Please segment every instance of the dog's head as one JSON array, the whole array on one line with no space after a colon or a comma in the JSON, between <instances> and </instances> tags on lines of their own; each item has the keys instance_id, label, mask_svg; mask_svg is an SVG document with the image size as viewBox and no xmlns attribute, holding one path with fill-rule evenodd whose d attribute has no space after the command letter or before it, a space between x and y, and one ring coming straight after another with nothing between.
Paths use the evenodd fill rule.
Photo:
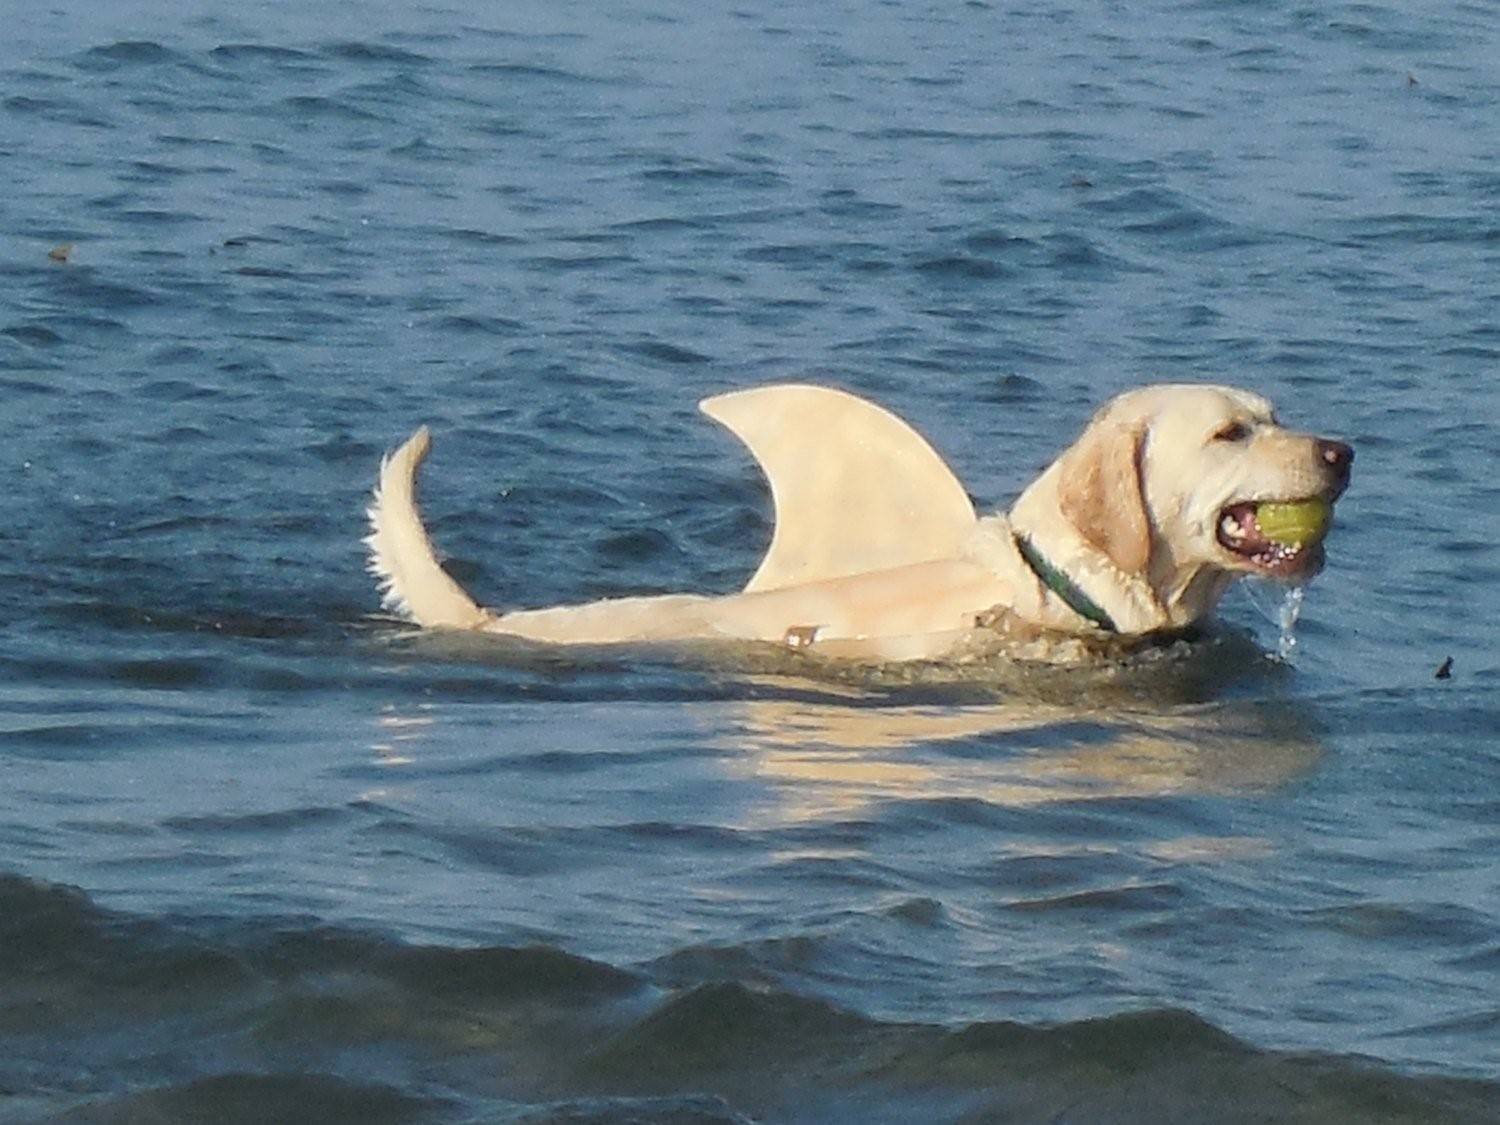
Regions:
<instances>
[{"instance_id":1,"label":"dog's head","mask_svg":"<svg viewBox=\"0 0 1500 1125\"><path fill-rule=\"evenodd\" d=\"M1225 386L1160 385L1129 392L1109 402L1057 464L1057 504L1061 513L1089 545L1105 554L1123 573L1163 575L1208 567L1233 574L1255 574L1291 581L1309 578L1321 568L1332 504L1347 487L1354 451L1343 442L1287 430L1277 422L1271 404L1261 396Z\"/></svg>"}]
</instances>

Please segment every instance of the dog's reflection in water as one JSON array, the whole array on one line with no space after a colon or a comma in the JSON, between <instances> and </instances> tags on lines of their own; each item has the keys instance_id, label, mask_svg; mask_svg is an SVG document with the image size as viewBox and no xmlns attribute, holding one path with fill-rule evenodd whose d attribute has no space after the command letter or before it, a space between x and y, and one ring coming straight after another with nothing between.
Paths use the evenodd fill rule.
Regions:
<instances>
[{"instance_id":1,"label":"dog's reflection in water","mask_svg":"<svg viewBox=\"0 0 1500 1125\"><path fill-rule=\"evenodd\" d=\"M1280 787L1311 770L1323 752L1306 717L1280 700L1273 703L1223 702L1173 709L1166 712L1079 709L1040 703L886 707L823 700L769 699L734 703L724 741L742 755L744 770L774 789L777 814L793 821L855 815L886 802L970 800L1003 807L1033 807L1049 803L1261 792Z\"/></svg>"}]
</instances>

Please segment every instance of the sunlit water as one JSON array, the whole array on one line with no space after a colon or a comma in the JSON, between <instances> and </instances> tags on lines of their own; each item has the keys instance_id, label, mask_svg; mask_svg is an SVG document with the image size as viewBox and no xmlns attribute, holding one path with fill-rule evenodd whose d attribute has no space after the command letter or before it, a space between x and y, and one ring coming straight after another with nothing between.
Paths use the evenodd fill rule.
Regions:
<instances>
[{"instance_id":1,"label":"sunlit water","mask_svg":"<svg viewBox=\"0 0 1500 1125\"><path fill-rule=\"evenodd\" d=\"M9 11L0 44L0 477L0 855L0 1118L11 1120L954 1120L1495 1120L1500 1114L1500 794L1496 438L1500 321L1500 17L1484 5L1158 3L1117 13L1085 5L689 5L637 5L47 5ZM986 508L1006 503L1113 392L1146 381L1213 378L1266 392L1290 424L1349 439L1359 454L1322 575L1297 602L1278 588L1236 592L1205 639L1059 668L980 657L951 667L848 668L781 651L552 652L490 639L422 636L382 616L357 543L378 456L425 421L437 436L424 493L434 532L462 581L497 605L742 584L766 543L768 501L747 455L694 410L700 396L767 380L822 380L875 397L920 427Z\"/></svg>"}]
</instances>

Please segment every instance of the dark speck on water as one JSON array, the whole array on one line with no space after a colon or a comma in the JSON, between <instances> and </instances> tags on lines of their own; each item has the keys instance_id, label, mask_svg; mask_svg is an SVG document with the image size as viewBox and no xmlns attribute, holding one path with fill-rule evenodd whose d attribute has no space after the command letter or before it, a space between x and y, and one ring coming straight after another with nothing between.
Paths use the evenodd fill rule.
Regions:
<instances>
[{"instance_id":1,"label":"dark speck on water","mask_svg":"<svg viewBox=\"0 0 1500 1125\"><path fill-rule=\"evenodd\" d=\"M1087 4L745 4L239 4L12 4L0 40L0 537L0 1121L1452 1121L1500 1121L1500 492L1500 14L1486 4L1153 2L1118 12ZM749 457L694 410L703 395L776 380L825 381L878 399L926 433L985 507L1004 504L1113 392L1148 381L1225 381L1268 393L1289 423L1350 440L1360 461L1297 626L1295 661L1277 657L1278 589L1243 589L1203 638L1080 669L1011 664L839 669L809 651L556 651L470 636L423 635L381 614L358 545L378 457L424 422L434 430L426 513L453 570L494 606L675 589L729 591L749 577L769 535L769 501Z\"/></svg>"}]
</instances>

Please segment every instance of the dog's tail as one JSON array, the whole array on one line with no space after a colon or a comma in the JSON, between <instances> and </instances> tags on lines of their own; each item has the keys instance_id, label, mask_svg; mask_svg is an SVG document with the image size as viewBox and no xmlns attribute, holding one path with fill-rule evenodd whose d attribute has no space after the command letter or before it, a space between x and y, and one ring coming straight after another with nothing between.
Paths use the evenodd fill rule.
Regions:
<instances>
[{"instance_id":1,"label":"dog's tail","mask_svg":"<svg viewBox=\"0 0 1500 1125\"><path fill-rule=\"evenodd\" d=\"M416 502L416 472L431 446L431 436L425 425L383 461L368 514L371 532L364 542L370 550L369 569L379 579L384 607L400 611L426 627L475 628L489 617L441 567L421 521Z\"/></svg>"}]
</instances>

